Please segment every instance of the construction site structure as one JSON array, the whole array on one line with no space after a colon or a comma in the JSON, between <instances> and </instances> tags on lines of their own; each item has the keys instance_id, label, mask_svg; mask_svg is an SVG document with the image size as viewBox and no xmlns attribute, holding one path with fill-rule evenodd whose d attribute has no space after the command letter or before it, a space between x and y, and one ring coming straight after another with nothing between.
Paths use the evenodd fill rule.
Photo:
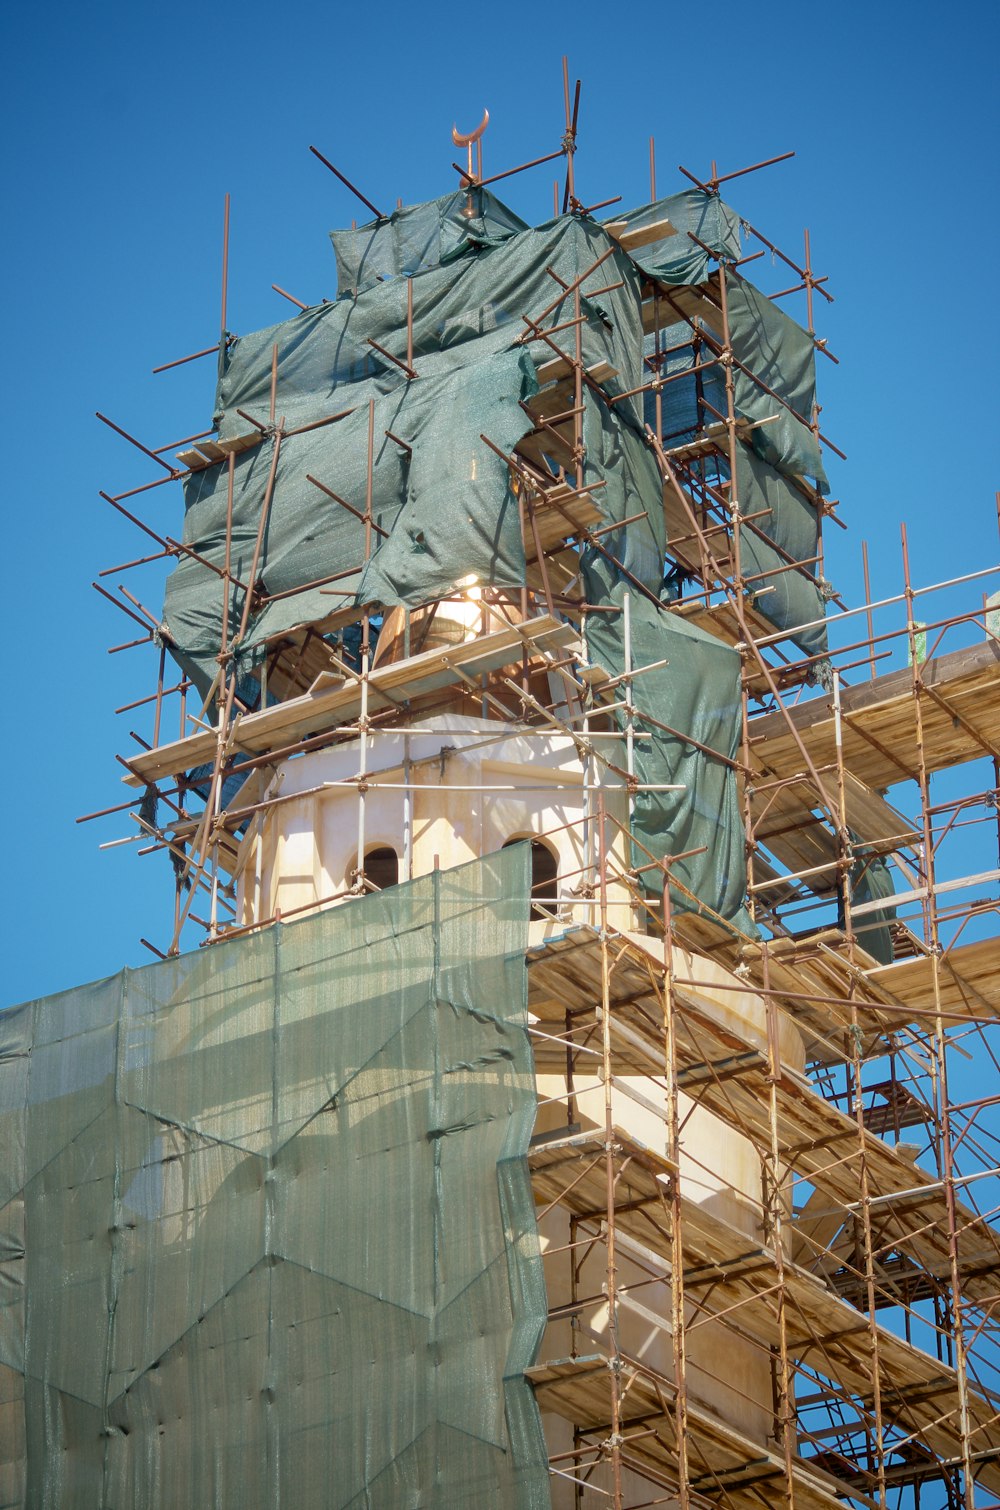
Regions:
<instances>
[{"instance_id":1,"label":"construction site structure","mask_svg":"<svg viewBox=\"0 0 1000 1510\"><path fill-rule=\"evenodd\" d=\"M911 582L904 528L899 592L849 608L826 579L823 524L842 525L826 480L815 358L835 359L813 324L828 281L775 245L725 202L719 171L658 199L650 143L650 203L624 214L580 201L575 176L579 99L566 78L564 135L553 220L531 228L492 194L475 134L455 189L430 205L409 206L334 235L338 297L239 340L222 317L214 426L178 447L140 447L185 493L181 539L139 518L138 490L105 498L175 564L161 615L125 588L109 593L159 659L146 732L122 759L127 800L90 817L129 813L143 852L170 857L174 915L154 951L171 971L192 927L201 929L202 961L310 918L362 917L517 845L530 846L531 908L523 957L538 1109L527 1150L538 1227L517 1240L536 1249L545 1278L545 1331L524 1367L548 1445L548 1481L489 1491L475 1503L627 1506L984 1509L1000 1503L998 1040L1000 1001L1000 623L996 564L927 588ZM750 280L768 260L788 285L766 294ZM400 1489L364 1504L459 1504L459 1499L409 1498Z\"/></svg>"}]
</instances>

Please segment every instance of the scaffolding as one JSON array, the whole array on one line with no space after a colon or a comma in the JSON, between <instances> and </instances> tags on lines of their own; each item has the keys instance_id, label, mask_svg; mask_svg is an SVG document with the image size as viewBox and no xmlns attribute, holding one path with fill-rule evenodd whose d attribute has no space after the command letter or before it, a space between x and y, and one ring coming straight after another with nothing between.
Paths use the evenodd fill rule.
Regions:
<instances>
[{"instance_id":1,"label":"scaffolding","mask_svg":"<svg viewBox=\"0 0 1000 1510\"><path fill-rule=\"evenodd\" d=\"M134 513L140 488L104 498L158 547L103 574L169 558L216 604L219 640L199 661L132 592L108 593L158 653L155 690L118 711L146 707L152 728L120 762L134 797L87 818L129 813L142 854L166 853L174 868L174 915L155 955L174 956L194 925L207 945L379 889L365 831L367 805L380 787L414 796L438 756L372 767L379 743L413 727L451 741L560 740L578 762L573 865L538 886L527 963L536 1071L549 1089L529 1157L540 1216L563 1223L544 1251L552 1305L546 1342L528 1374L550 1433L553 1498L570 1505L963 1507L1000 1504L1000 1380L996 1379L1000 1185L996 1022L1000 1005L1000 648L995 565L927 588L912 583L904 526L901 591L873 602L865 550L866 602L851 609L825 580L824 521L843 527L827 483L814 381L814 353L835 361L813 320L829 289L813 268L808 232L801 264L723 204L720 187L752 170L711 175L659 200L650 142L650 205L600 223L576 194L579 97L564 66L565 133L561 147L505 174L455 164L459 187L416 255L413 211L384 215L325 161L377 218L343 237L337 261L358 280L340 298L361 308L364 253L396 296L397 322L351 369L360 401L304 416L287 384L280 327L258 339L260 405L227 410L221 427L145 452L165 473L146 487L209 474L223 522L212 547L160 533ZM421 333L424 273L498 255L530 229L483 194L497 180L554 160L565 167L552 223L584 227L593 256L576 249L576 275L545 264L498 346L530 354L533 381L515 396L524 424L510 446L483 430L481 454L499 467L517 523L521 578L460 571L451 592L365 595L360 583L383 582L398 517L380 506L377 452L411 463L417 441L382 423L381 391L416 388L439 371ZM248 855L289 801L273 781L283 761L344 746L357 753L357 770L338 781L355 798L356 864L349 875L289 910L248 886ZM309 473L316 508L349 532L354 554L286 589L268 586L285 441L353 423L359 490ZM691 1119L704 1111L738 1133L757 1160L758 1195L741 1190L742 1226L714 1213L698 1191L720 1175L685 1152ZM771 1395L763 1432L741 1429L708 1404L702 1329L764 1367ZM714 659L733 670L730 744L668 701L683 662L706 669ZM258 513L237 566L233 532L241 457L263 467ZM734 803L738 885L705 881L725 820L720 803ZM655 473L655 510L644 483L612 493L634 443ZM466 639L425 648L435 620L470 613L477 620ZM678 816L707 772L715 780L687 847ZM769 260L792 277L769 296L747 283L748 265ZM663 1129L656 1149L621 1124L627 1101ZM635 306L605 339L603 304L620 290ZM220 340L222 371L235 343L227 325L228 199ZM621 444L603 470L590 465L600 425ZM630 1352L627 1316L663 1340ZM464 788L486 805L501 791L495 780ZM650 538L660 551L654 577L641 562ZM729 1009L752 999L759 1029ZM781 307L804 294L804 327ZM805 1051L788 1049L790 1021Z\"/></svg>"}]
</instances>

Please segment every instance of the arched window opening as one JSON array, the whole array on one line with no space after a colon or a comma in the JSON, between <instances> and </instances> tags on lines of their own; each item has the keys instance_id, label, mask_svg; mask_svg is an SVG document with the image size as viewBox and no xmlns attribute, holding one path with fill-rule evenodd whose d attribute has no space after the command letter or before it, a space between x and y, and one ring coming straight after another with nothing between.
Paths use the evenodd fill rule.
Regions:
<instances>
[{"instance_id":1,"label":"arched window opening","mask_svg":"<svg viewBox=\"0 0 1000 1510\"><path fill-rule=\"evenodd\" d=\"M365 878L381 891L399 883L399 856L393 848L385 846L371 848L365 855L364 868Z\"/></svg>"},{"instance_id":2,"label":"arched window opening","mask_svg":"<svg viewBox=\"0 0 1000 1510\"><path fill-rule=\"evenodd\" d=\"M541 840L531 839L531 890L532 904L529 916L531 921L550 920L558 905L558 889L557 885L558 861L554 852ZM505 843L504 848L523 841L516 838Z\"/></svg>"}]
</instances>

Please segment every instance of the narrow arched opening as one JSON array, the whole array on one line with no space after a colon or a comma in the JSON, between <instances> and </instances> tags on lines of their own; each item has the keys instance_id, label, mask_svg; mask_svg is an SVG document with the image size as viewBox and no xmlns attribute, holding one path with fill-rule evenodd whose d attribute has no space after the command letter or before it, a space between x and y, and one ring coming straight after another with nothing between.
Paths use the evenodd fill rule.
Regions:
<instances>
[{"instance_id":1,"label":"narrow arched opening","mask_svg":"<svg viewBox=\"0 0 1000 1510\"><path fill-rule=\"evenodd\" d=\"M391 846L377 846L368 850L365 855L364 866L365 879L382 891L399 883L399 856Z\"/></svg>"},{"instance_id":2,"label":"narrow arched opening","mask_svg":"<svg viewBox=\"0 0 1000 1510\"><path fill-rule=\"evenodd\" d=\"M532 921L549 919L558 906L558 860L554 851L541 840L531 838L531 895L532 903L529 916ZM505 848L524 841L527 835L506 841Z\"/></svg>"}]
</instances>

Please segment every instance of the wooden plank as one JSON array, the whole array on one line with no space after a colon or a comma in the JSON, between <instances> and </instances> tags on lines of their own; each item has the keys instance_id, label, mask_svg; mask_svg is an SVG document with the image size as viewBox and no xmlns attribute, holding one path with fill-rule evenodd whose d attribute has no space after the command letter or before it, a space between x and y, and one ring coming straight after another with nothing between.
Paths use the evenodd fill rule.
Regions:
<instances>
[{"instance_id":1,"label":"wooden plank","mask_svg":"<svg viewBox=\"0 0 1000 1510\"><path fill-rule=\"evenodd\" d=\"M514 449L517 454L532 462L543 471L547 470L546 457L550 457L563 468L569 468L573 462L573 429L571 420L557 426L540 428L529 432L518 441Z\"/></svg>"},{"instance_id":2,"label":"wooden plank","mask_svg":"<svg viewBox=\"0 0 1000 1510\"><path fill-rule=\"evenodd\" d=\"M218 441L217 448L226 456L231 453L239 454L260 444L263 438L261 432L257 430Z\"/></svg>"},{"instance_id":3,"label":"wooden plank","mask_svg":"<svg viewBox=\"0 0 1000 1510\"><path fill-rule=\"evenodd\" d=\"M845 935L839 928L827 928L801 938L772 938L767 945L767 987L777 993L777 1002L791 1014L804 1037L808 1059L824 1064L841 1063L854 1055L852 1000L857 1009L862 1039L862 1056L880 1049L885 1052L885 1037L900 1026L900 1014L879 1012L879 1004L890 1000L886 992L870 987L869 978L878 963L855 942L852 953L848 951ZM741 957L752 983L764 988L763 950L757 943L746 944ZM815 1004L807 998L816 995ZM783 1000L782 991L790 994Z\"/></svg>"},{"instance_id":4,"label":"wooden plank","mask_svg":"<svg viewBox=\"0 0 1000 1510\"><path fill-rule=\"evenodd\" d=\"M921 703L924 750L928 771L939 771L980 757L997 743L996 729L1000 728L1000 646L992 640L933 658L919 669L923 684L946 698L947 709L926 696ZM895 785L907 774L916 779L917 734L911 670L905 668L842 691L844 763L854 776L876 791ZM802 756L787 724L789 719L817 765L830 764L836 761L836 733L832 696L826 694L782 712L768 713L752 720L751 731L761 768L776 776L790 775L803 768Z\"/></svg>"},{"instance_id":5,"label":"wooden plank","mask_svg":"<svg viewBox=\"0 0 1000 1510\"><path fill-rule=\"evenodd\" d=\"M882 1234L931 1275L947 1277L949 1260L947 1212L941 1184L866 1129L861 1135L854 1119L820 1097L807 1079L782 1063L774 1088L780 1144L787 1165L848 1209L857 1199L856 1159L863 1143L872 1194ZM677 1064L691 1086L698 1084L698 1103L764 1147L770 1147L771 1078L761 1048L712 997L710 986L696 988L675 979ZM662 1063L661 1009L651 983L663 965L657 947L634 936L622 942L615 961L611 1029L622 1072L659 1073ZM529 951L529 1009L541 1019L564 1023L566 1008L592 1008L601 998L600 941L595 931L582 925L555 951L543 945ZM1000 1240L986 1221L962 1205L957 1212L959 1263L966 1292L975 1299L994 1295L1000 1264ZM913 1221L912 1202L922 1202L920 1222ZM710 1071L724 1072L720 1083Z\"/></svg>"},{"instance_id":6,"label":"wooden plank","mask_svg":"<svg viewBox=\"0 0 1000 1510\"><path fill-rule=\"evenodd\" d=\"M641 307L643 332L647 333L686 321L701 319L718 335L721 331L721 314L718 275L715 271L704 285L690 285L671 287L667 293L661 291L658 300L651 296L645 299Z\"/></svg>"},{"instance_id":7,"label":"wooden plank","mask_svg":"<svg viewBox=\"0 0 1000 1510\"><path fill-rule=\"evenodd\" d=\"M572 363L560 357L544 361L536 367L536 378L540 388L571 375L573 371ZM618 370L603 360L586 368L587 375L596 383L603 385L619 375Z\"/></svg>"},{"instance_id":8,"label":"wooden plank","mask_svg":"<svg viewBox=\"0 0 1000 1510\"><path fill-rule=\"evenodd\" d=\"M816 895L828 896L837 886L839 848L835 835L812 810L819 803L809 783L803 781L783 788L776 793L769 791L755 792L752 801L756 839L790 872L816 872L802 878L801 883ZM765 815L757 822L759 813Z\"/></svg>"},{"instance_id":9,"label":"wooden plank","mask_svg":"<svg viewBox=\"0 0 1000 1510\"><path fill-rule=\"evenodd\" d=\"M851 771L844 770L845 805L848 824L865 846L867 852L881 854L890 853L918 841L921 835L901 814Z\"/></svg>"},{"instance_id":10,"label":"wooden plank","mask_svg":"<svg viewBox=\"0 0 1000 1510\"><path fill-rule=\"evenodd\" d=\"M688 1456L694 1488L702 1477L714 1503L720 1492L725 1505L760 1510L762 1488L780 1495L785 1468L781 1456L749 1439L713 1415L689 1402L686 1410ZM677 1482L677 1450L673 1404L676 1394L675 1382L628 1355L619 1355L613 1366L628 1404L623 1429L623 1449L641 1471L648 1467L655 1483L671 1485ZM605 1429L610 1418L611 1360L601 1353L547 1361L525 1370L542 1411L554 1411L581 1428ZM835 1482L797 1457L793 1459L794 1502L797 1510L842 1510ZM644 1429L632 1433L627 1420L643 1421ZM656 1431L645 1429L648 1422L656 1422Z\"/></svg>"},{"instance_id":11,"label":"wooden plank","mask_svg":"<svg viewBox=\"0 0 1000 1510\"><path fill-rule=\"evenodd\" d=\"M192 472L204 470L227 458L230 453L239 454L260 444L263 437L260 431L256 431L222 440L200 440L196 447L176 453L176 459Z\"/></svg>"},{"instance_id":12,"label":"wooden plank","mask_svg":"<svg viewBox=\"0 0 1000 1510\"><path fill-rule=\"evenodd\" d=\"M511 626L479 637L460 646L429 650L409 659L376 668L368 678L368 706L370 712L393 706L399 699L416 697L461 681L460 671L473 678L520 659L525 642L537 651L565 649L576 640L576 629L545 615L515 627ZM241 719L232 742L234 751L263 753L323 729L350 722L359 715L361 703L361 678L284 702ZM127 764L131 773L125 783L138 787L214 759L217 737L211 729L133 757Z\"/></svg>"},{"instance_id":13,"label":"wooden plank","mask_svg":"<svg viewBox=\"0 0 1000 1510\"><path fill-rule=\"evenodd\" d=\"M758 850L751 856L752 884L762 890L757 899L758 905L763 905L770 910L778 906L786 906L803 899L805 895L802 883L787 879L765 860ZM765 882L775 884L764 887Z\"/></svg>"},{"instance_id":14,"label":"wooden plank","mask_svg":"<svg viewBox=\"0 0 1000 1510\"><path fill-rule=\"evenodd\" d=\"M562 496L557 493L550 494L534 505L535 520L543 552L547 552L583 530L595 527L603 523L603 515L590 494L576 495L562 489ZM538 559L535 536L525 512L524 542L526 558L529 563Z\"/></svg>"},{"instance_id":15,"label":"wooden plank","mask_svg":"<svg viewBox=\"0 0 1000 1510\"><path fill-rule=\"evenodd\" d=\"M777 1260L772 1248L725 1221L696 1200L684 1199L680 1213L686 1287L709 1281L713 1287L712 1309L737 1311L735 1326L771 1349L778 1344ZM805 1267L783 1257L785 1297L784 1327L791 1354L867 1400L871 1398L872 1352L866 1319ZM880 1326L876 1355L886 1416L907 1432L916 1432L946 1458L958 1454L962 1445L957 1413L957 1377L954 1370ZM660 1259L667 1275L673 1261L671 1208L665 1197L672 1166L618 1128L614 1129L616 1168L616 1224L620 1232ZM536 1202L547 1204L555 1201L600 1231L607 1196L603 1131L595 1125L572 1136L549 1141L528 1151ZM977 1450L1000 1449L1000 1426L989 1403L973 1390L969 1397L970 1424ZM827 1241L833 1238L843 1221L843 1212L829 1219ZM991 1485L1000 1489L1000 1466L991 1466ZM805 1254L816 1251L805 1243Z\"/></svg>"},{"instance_id":16,"label":"wooden plank","mask_svg":"<svg viewBox=\"0 0 1000 1510\"><path fill-rule=\"evenodd\" d=\"M947 1022L959 1022L972 1017L1000 1017L1000 948L995 937L956 946L941 956L937 966L932 956L918 957L871 969L868 973L869 980L911 1007L915 1014L934 1015L937 1003L934 986L935 968L937 972L941 1006Z\"/></svg>"},{"instance_id":17,"label":"wooden plank","mask_svg":"<svg viewBox=\"0 0 1000 1510\"><path fill-rule=\"evenodd\" d=\"M642 247L678 234L677 229L667 216L640 226L631 226L624 220L604 222L602 228L626 251L630 253Z\"/></svg>"},{"instance_id":18,"label":"wooden plank","mask_svg":"<svg viewBox=\"0 0 1000 1510\"><path fill-rule=\"evenodd\" d=\"M671 606L671 611L733 648L744 640L744 632L731 601L727 600L706 605L702 599L679 600ZM775 626L755 607L746 600L742 606L744 618L752 634L769 634L775 631ZM749 662L744 667L743 674L751 697L764 698L770 690L767 680L760 671L748 670L755 663ZM733 569L726 535L720 532L708 538L716 559L725 571ZM690 548L695 555L697 576L702 577L697 542L691 542ZM776 683L782 684L780 669L773 672ZM675 496L672 500L678 512L680 507ZM799 673L795 680L801 681L805 673Z\"/></svg>"}]
</instances>

